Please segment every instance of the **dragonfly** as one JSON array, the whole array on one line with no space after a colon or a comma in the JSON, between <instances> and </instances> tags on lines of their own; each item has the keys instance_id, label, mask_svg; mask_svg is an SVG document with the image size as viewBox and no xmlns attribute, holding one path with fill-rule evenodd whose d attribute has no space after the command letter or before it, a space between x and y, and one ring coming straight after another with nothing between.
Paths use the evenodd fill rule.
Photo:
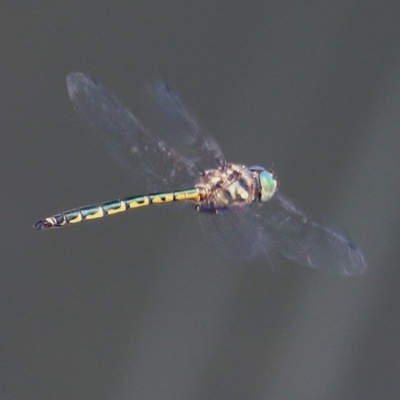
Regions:
<instances>
[{"instance_id":1,"label":"dragonfly","mask_svg":"<svg viewBox=\"0 0 400 400\"><path fill-rule=\"evenodd\" d=\"M112 157L130 173L135 183L142 186L148 194L137 195L69 210L38 221L34 225L35 230L47 230L155 204L178 202L192 203L198 213L200 225L208 241L224 256L237 261L259 256L268 258L272 249L298 264L344 275L359 275L366 269L363 253L348 236L326 225L317 222L300 210L278 190L278 181L274 171L256 165L251 167L227 162L219 145L206 129L198 123L181 99L167 84L161 81L154 83L150 89L157 108L162 134L157 135L147 128L112 94L99 82L84 73L76 72L67 75L67 86L70 98L77 113L98 141L104 142Z\"/></svg>"}]
</instances>

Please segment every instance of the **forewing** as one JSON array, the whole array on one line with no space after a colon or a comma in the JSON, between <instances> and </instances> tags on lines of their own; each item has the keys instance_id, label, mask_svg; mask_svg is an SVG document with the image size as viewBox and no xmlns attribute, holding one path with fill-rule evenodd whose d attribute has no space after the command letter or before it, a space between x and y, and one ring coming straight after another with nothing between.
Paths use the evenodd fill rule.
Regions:
<instances>
[{"instance_id":1,"label":"forewing","mask_svg":"<svg viewBox=\"0 0 400 400\"><path fill-rule=\"evenodd\" d=\"M151 95L157 103L156 118L160 132L160 136L164 138L166 142L183 156L192 162L196 170L200 173L206 170L220 167L225 164L224 156L217 142L208 132L205 128L200 125L189 111L179 96L164 81L157 81L149 89Z\"/></svg>"},{"instance_id":2,"label":"forewing","mask_svg":"<svg viewBox=\"0 0 400 400\"><path fill-rule=\"evenodd\" d=\"M141 185L141 190L156 191L163 189L176 189L193 186L197 172L194 162L180 154L165 142L144 128L132 113L113 95L101 84L83 73L70 73L67 78L67 86L71 100L77 112L81 118L91 129L99 140L104 142L113 158L129 171L135 183Z\"/></svg>"},{"instance_id":3,"label":"forewing","mask_svg":"<svg viewBox=\"0 0 400 400\"><path fill-rule=\"evenodd\" d=\"M261 206L258 211L263 226L272 246L286 257L303 265L345 275L355 275L364 272L366 264L362 253L347 236L314 221L300 211L287 199L278 192L268 201Z\"/></svg>"}]
</instances>

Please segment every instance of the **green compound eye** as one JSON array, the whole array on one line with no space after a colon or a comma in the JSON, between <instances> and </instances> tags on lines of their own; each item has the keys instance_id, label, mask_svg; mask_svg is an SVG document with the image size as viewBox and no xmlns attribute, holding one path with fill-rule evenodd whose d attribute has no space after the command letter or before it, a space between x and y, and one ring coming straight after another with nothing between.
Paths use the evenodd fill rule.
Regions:
<instances>
[{"instance_id":1,"label":"green compound eye","mask_svg":"<svg viewBox=\"0 0 400 400\"><path fill-rule=\"evenodd\" d=\"M255 166L251 166L250 170L258 173L259 180L261 192L260 195L260 200L263 202L267 201L273 196L277 189L277 181L273 172L265 170L263 167Z\"/></svg>"},{"instance_id":2,"label":"green compound eye","mask_svg":"<svg viewBox=\"0 0 400 400\"><path fill-rule=\"evenodd\" d=\"M276 192L277 186L277 181L275 178L273 173L269 171L265 170L263 170L259 175L260 182L261 186L261 201L266 201L270 199L274 194Z\"/></svg>"}]
</instances>

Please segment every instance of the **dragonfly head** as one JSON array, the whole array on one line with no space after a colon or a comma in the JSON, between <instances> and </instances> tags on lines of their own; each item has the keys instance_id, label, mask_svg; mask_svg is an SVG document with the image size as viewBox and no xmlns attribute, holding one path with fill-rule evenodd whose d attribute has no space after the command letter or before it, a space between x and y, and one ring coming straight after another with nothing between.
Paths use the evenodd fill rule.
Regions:
<instances>
[{"instance_id":1,"label":"dragonfly head","mask_svg":"<svg viewBox=\"0 0 400 400\"><path fill-rule=\"evenodd\" d=\"M275 174L272 170L266 170L265 168L258 166L253 166L249 168L255 175L258 179L259 187L259 197L260 201L264 202L269 200L273 196L277 189L278 183Z\"/></svg>"}]
</instances>

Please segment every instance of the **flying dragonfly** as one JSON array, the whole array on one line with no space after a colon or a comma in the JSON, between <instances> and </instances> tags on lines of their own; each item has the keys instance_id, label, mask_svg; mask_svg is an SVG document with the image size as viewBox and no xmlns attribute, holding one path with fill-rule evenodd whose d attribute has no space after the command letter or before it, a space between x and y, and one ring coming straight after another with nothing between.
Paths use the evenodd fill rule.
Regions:
<instances>
[{"instance_id":1,"label":"flying dragonfly","mask_svg":"<svg viewBox=\"0 0 400 400\"><path fill-rule=\"evenodd\" d=\"M78 72L69 74L67 78L68 93L77 113L99 140L103 141L116 161L129 171L135 182L145 188L148 193L69 210L38 221L34 225L35 230L46 230L154 204L177 202L192 203L197 211L200 224L208 240L224 255L231 259L242 260L257 256L268 256L271 247L290 259L302 265L345 275L354 275L362 273L367 268L363 255L349 237L311 219L278 191L278 181L274 172L259 166L247 166L227 162L218 143L192 116L180 98L169 86L162 82L157 82L151 87L163 124L164 135L162 139L144 127L134 115L113 95L103 85L87 75Z\"/></svg>"}]
</instances>

